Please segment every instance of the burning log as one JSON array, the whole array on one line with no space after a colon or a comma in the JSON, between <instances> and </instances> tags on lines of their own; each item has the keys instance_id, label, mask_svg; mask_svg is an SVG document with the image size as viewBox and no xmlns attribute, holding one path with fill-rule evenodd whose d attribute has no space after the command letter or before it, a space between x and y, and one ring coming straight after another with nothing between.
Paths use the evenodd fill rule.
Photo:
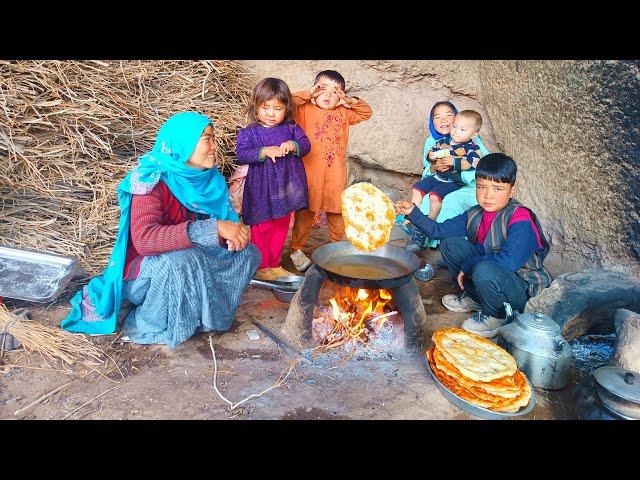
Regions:
<instances>
[{"instance_id":1,"label":"burning log","mask_svg":"<svg viewBox=\"0 0 640 480\"><path fill-rule=\"evenodd\" d=\"M341 286L334 297L330 299L331 311L326 313L319 318L313 320L312 327L314 337L320 340L321 344L312 350L327 351L342 346L351 351L355 345L361 344L367 348L371 348L369 340L377 335L381 330L383 326L396 312L385 312L385 308L392 298L391 293L386 289L373 290L357 289Z\"/></svg>"}]
</instances>

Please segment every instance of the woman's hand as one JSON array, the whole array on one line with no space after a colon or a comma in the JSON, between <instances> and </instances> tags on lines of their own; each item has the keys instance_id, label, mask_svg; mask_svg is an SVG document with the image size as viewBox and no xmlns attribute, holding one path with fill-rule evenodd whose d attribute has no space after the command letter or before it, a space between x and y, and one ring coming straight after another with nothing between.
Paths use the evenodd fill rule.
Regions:
<instances>
[{"instance_id":1,"label":"woman's hand","mask_svg":"<svg viewBox=\"0 0 640 480\"><path fill-rule=\"evenodd\" d=\"M437 157L436 158L436 153L433 151L429 151L428 154L428 158L431 162L435 161Z\"/></svg>"},{"instance_id":2,"label":"woman's hand","mask_svg":"<svg viewBox=\"0 0 640 480\"><path fill-rule=\"evenodd\" d=\"M226 240L230 251L239 251L245 248L250 240L250 230L248 226L226 220L217 220L218 232L218 236Z\"/></svg>"},{"instance_id":3,"label":"woman's hand","mask_svg":"<svg viewBox=\"0 0 640 480\"><path fill-rule=\"evenodd\" d=\"M409 215L415 206L416 205L411 202L401 200L396 203L395 207L396 211L396 214Z\"/></svg>"},{"instance_id":4,"label":"woman's hand","mask_svg":"<svg viewBox=\"0 0 640 480\"><path fill-rule=\"evenodd\" d=\"M438 159L435 164L435 170L439 172L443 172L449 170L450 166L446 163L446 159Z\"/></svg>"}]
</instances>

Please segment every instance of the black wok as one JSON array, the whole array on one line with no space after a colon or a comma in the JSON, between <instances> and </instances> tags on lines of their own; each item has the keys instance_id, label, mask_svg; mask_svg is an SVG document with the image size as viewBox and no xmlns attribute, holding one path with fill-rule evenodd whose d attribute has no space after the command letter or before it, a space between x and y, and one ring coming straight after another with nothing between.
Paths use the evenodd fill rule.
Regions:
<instances>
[{"instance_id":1,"label":"black wok","mask_svg":"<svg viewBox=\"0 0 640 480\"><path fill-rule=\"evenodd\" d=\"M403 248L388 244L373 251L367 252L359 250L349 242L343 241L324 245L316 249L311 256L317 267L333 282L350 287L372 289L388 289L397 287L408 282L415 271L419 267L420 261L416 255Z\"/></svg>"}]
</instances>

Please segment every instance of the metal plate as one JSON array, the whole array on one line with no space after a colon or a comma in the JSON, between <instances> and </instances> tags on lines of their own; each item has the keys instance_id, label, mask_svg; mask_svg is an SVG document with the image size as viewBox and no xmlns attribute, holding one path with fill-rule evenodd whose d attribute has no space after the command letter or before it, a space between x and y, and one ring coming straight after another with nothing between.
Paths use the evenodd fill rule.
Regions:
<instances>
[{"instance_id":1,"label":"metal plate","mask_svg":"<svg viewBox=\"0 0 640 480\"><path fill-rule=\"evenodd\" d=\"M56 299L64 289L74 275L77 262L75 258L53 254L8 247L0 245L0 296L39 303L46 303Z\"/></svg>"},{"instance_id":2,"label":"metal plate","mask_svg":"<svg viewBox=\"0 0 640 480\"><path fill-rule=\"evenodd\" d=\"M508 419L526 415L532 411L536 403L536 396L535 391L527 379L532 392L530 401L526 407L518 412L514 413L497 412L473 404L455 394L442 384L433 372L425 354L422 359L426 364L427 369L431 375L439 390L443 393L446 398L459 408L479 418L497 420Z\"/></svg>"},{"instance_id":3,"label":"metal plate","mask_svg":"<svg viewBox=\"0 0 640 480\"><path fill-rule=\"evenodd\" d=\"M638 373L614 366L604 366L597 369L594 373L594 377L599 384L613 395L640 406L640 379ZM635 380L631 383L626 383L624 375L628 375Z\"/></svg>"}]
</instances>

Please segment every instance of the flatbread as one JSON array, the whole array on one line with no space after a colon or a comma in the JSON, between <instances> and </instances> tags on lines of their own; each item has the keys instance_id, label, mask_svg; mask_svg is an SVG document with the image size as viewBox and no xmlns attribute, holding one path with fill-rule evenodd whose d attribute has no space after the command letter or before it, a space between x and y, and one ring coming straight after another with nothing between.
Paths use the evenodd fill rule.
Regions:
<instances>
[{"instance_id":1,"label":"flatbread","mask_svg":"<svg viewBox=\"0 0 640 480\"><path fill-rule=\"evenodd\" d=\"M479 396L473 391L463 386L453 377L445 373L437 367L434 358L434 353L435 347L431 347L426 353L428 361L434 374L443 385L458 396L475 405L495 411L506 413L517 413L521 407L525 406L529 403L532 394L530 386L523 374L518 371L522 376L524 383L522 390L516 398L505 399L500 397L494 397L493 399L485 394Z\"/></svg>"},{"instance_id":2,"label":"flatbread","mask_svg":"<svg viewBox=\"0 0 640 480\"><path fill-rule=\"evenodd\" d=\"M517 365L514 358L505 350L492 342L478 335L459 328L444 328L434 332L432 339L439 350L449 363L456 367L462 375L476 381L489 382L496 379L513 375L517 370Z\"/></svg>"},{"instance_id":3,"label":"flatbread","mask_svg":"<svg viewBox=\"0 0 640 480\"><path fill-rule=\"evenodd\" d=\"M520 371L516 371L514 375L500 378L489 382L482 382L474 380L464 376L456 367L449 363L439 350L435 349L433 354L436 367L448 375L454 378L463 386L481 398L485 395L489 395L488 399L494 399L494 397L500 397L505 399L512 398L517 398L521 393L526 381L525 377Z\"/></svg>"},{"instance_id":4,"label":"flatbread","mask_svg":"<svg viewBox=\"0 0 640 480\"><path fill-rule=\"evenodd\" d=\"M365 251L372 251L384 245L388 242L395 219L395 208L393 203L386 194L370 183L362 182L352 185L343 191L341 197L341 209L345 226L345 234L347 238L357 249Z\"/></svg>"}]
</instances>

